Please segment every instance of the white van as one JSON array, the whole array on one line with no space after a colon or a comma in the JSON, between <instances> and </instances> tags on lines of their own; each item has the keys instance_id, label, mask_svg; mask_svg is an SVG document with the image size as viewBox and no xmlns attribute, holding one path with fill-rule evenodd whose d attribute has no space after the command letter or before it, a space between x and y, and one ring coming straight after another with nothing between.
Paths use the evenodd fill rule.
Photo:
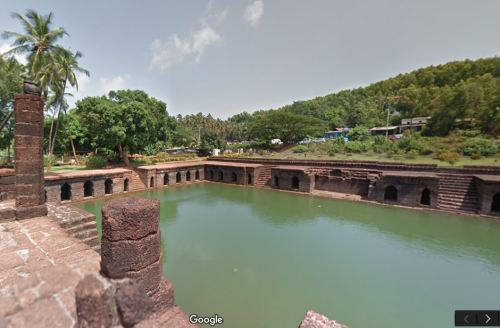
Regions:
<instances>
[{"instance_id":1,"label":"white van","mask_svg":"<svg viewBox=\"0 0 500 328\"><path fill-rule=\"evenodd\" d=\"M284 143L279 139L271 139L270 143L274 145L280 145Z\"/></svg>"}]
</instances>

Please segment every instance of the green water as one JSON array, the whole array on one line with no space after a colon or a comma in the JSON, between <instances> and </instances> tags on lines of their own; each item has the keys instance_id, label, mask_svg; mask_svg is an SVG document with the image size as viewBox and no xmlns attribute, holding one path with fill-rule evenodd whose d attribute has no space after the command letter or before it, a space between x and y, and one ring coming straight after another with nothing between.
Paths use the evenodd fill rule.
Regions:
<instances>
[{"instance_id":1,"label":"green water","mask_svg":"<svg viewBox=\"0 0 500 328\"><path fill-rule=\"evenodd\" d=\"M155 197L161 200L162 249L164 256L164 275L174 284L176 303L188 314L211 316L217 314L224 318L223 328L296 328L308 310L312 309L353 328L381 328L454 327L454 310L500 310L500 224L494 221L400 209L250 188L205 183L133 194L138 197ZM100 227L102 200L78 206L97 215Z\"/></svg>"}]
</instances>

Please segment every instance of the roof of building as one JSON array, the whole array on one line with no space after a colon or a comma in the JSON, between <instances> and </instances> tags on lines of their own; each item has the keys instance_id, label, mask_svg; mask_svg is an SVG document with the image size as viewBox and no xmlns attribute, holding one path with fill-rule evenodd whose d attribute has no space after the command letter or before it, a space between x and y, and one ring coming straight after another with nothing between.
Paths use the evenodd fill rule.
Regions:
<instances>
[{"instance_id":1,"label":"roof of building","mask_svg":"<svg viewBox=\"0 0 500 328\"><path fill-rule=\"evenodd\" d=\"M429 119L432 117L415 117L411 118L406 118L401 120L410 120L425 119Z\"/></svg>"},{"instance_id":2,"label":"roof of building","mask_svg":"<svg viewBox=\"0 0 500 328\"><path fill-rule=\"evenodd\" d=\"M372 131L381 131L390 130L394 130L399 128L399 126L391 126L387 127L375 127L369 130Z\"/></svg>"}]
</instances>

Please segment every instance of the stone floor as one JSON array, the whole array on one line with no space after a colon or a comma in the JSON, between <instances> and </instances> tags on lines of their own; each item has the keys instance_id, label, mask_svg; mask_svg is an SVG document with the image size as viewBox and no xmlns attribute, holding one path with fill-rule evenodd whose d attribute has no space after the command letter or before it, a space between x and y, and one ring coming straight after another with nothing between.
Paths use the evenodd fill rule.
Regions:
<instances>
[{"instance_id":1,"label":"stone floor","mask_svg":"<svg viewBox=\"0 0 500 328\"><path fill-rule=\"evenodd\" d=\"M38 217L32 219L0 223L0 327L12 328L23 327L38 327L43 328L76 327L75 287L85 274L98 271L100 267L100 255L80 240L69 236L67 232L54 221L48 217ZM165 313L142 323L139 327L167 327L178 328L197 327L189 322L188 317L179 307L175 306Z\"/></svg>"},{"instance_id":2,"label":"stone floor","mask_svg":"<svg viewBox=\"0 0 500 328\"><path fill-rule=\"evenodd\" d=\"M69 236L58 224L46 217L40 217L31 219L0 224L0 327L73 327L76 322L76 313L74 291L76 285L85 274L99 270L100 266L100 255L87 245Z\"/></svg>"}]
</instances>

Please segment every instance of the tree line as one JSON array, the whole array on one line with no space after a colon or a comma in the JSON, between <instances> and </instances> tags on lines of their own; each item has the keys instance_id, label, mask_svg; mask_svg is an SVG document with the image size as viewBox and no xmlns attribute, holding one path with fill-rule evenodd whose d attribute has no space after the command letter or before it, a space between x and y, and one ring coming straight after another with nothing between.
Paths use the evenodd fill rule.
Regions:
<instances>
[{"instance_id":1,"label":"tree line","mask_svg":"<svg viewBox=\"0 0 500 328\"><path fill-rule=\"evenodd\" d=\"M197 148L207 151L214 148L224 148L227 141L259 140L263 141L278 138L285 142L323 135L324 131L339 128L344 128L385 126L388 112L397 114L389 116L391 125L399 125L401 118L432 116L421 135L444 136L467 121L470 128L492 136L500 135L500 58L457 61L441 65L424 68L375 83L367 87L344 91L304 101L297 101L277 109L259 110L252 113L242 112L223 120L201 112L197 114L169 116L165 102L149 97L146 92L139 90L113 90L106 96L88 97L76 102L75 108L70 109L67 104L67 86L78 88L76 73L90 74L77 63L83 54L62 47L57 43L69 33L63 28L53 28L52 13L43 16L29 9L24 16L14 13L12 17L20 21L25 33L4 31L3 38L13 38L12 48L0 60L0 148L9 149L13 136L13 123L12 116L14 95L22 91L22 80L29 79L39 83L45 103L45 147L50 158L56 153L71 150L76 159L76 150L91 150L99 147L119 152L127 162L127 154L138 152L146 154L155 154L162 149L175 146ZM26 54L27 64L23 65L12 58L14 54Z\"/></svg>"}]
</instances>

